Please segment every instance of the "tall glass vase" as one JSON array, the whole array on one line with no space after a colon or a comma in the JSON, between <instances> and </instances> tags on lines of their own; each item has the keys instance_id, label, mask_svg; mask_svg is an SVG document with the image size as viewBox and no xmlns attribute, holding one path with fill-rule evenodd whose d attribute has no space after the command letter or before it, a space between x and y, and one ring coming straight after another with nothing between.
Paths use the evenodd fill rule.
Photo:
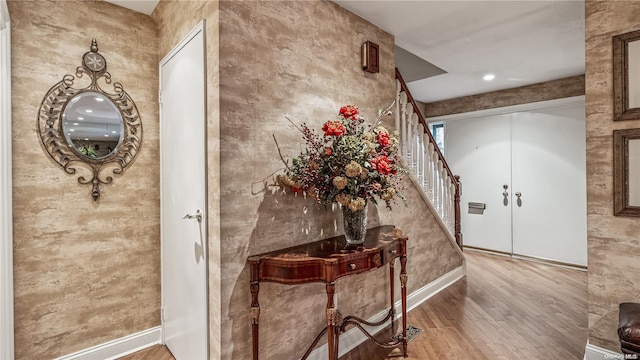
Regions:
<instances>
[{"instance_id":1,"label":"tall glass vase","mask_svg":"<svg viewBox=\"0 0 640 360\"><path fill-rule=\"evenodd\" d=\"M367 229L367 217L368 203L366 203L364 209L356 211L352 211L346 206L342 206L344 231L347 242L350 245L363 245Z\"/></svg>"}]
</instances>

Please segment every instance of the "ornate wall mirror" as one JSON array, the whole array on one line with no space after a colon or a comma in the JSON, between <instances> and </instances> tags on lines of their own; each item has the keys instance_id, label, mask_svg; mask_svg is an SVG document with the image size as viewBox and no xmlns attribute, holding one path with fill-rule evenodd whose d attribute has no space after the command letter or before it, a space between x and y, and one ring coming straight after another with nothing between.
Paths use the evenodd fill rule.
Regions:
<instances>
[{"instance_id":1,"label":"ornate wall mirror","mask_svg":"<svg viewBox=\"0 0 640 360\"><path fill-rule=\"evenodd\" d=\"M613 37L613 74L614 96L614 120L625 120L640 119L640 30L619 35Z\"/></svg>"},{"instance_id":2,"label":"ornate wall mirror","mask_svg":"<svg viewBox=\"0 0 640 360\"><path fill-rule=\"evenodd\" d=\"M640 129L629 129L625 130L616 130L613 133L614 147L614 215L619 216L640 216Z\"/></svg>"},{"instance_id":3,"label":"ornate wall mirror","mask_svg":"<svg viewBox=\"0 0 640 360\"><path fill-rule=\"evenodd\" d=\"M113 180L112 174L122 174L125 168L133 162L140 149L142 138L142 123L135 103L118 82L113 83L113 93L103 90L100 83L108 85L112 82L105 59L98 51L97 43L94 38L89 51L82 56L82 65L76 69L76 77L67 74L47 92L40 106L38 117L38 131L43 145L49 156L69 174L78 174L78 183L92 185L91 195L95 201L100 197L100 184L110 184ZM85 87L73 87L76 80L84 78L88 80Z\"/></svg>"}]
</instances>

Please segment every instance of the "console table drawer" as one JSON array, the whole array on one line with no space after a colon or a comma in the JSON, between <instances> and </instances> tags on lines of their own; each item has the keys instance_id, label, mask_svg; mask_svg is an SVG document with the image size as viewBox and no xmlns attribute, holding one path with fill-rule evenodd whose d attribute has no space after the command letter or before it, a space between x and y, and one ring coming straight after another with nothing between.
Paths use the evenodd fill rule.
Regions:
<instances>
[{"instance_id":1,"label":"console table drawer","mask_svg":"<svg viewBox=\"0 0 640 360\"><path fill-rule=\"evenodd\" d=\"M374 267L371 266L370 257L366 257L351 259L350 261L344 262L339 265L339 272L341 276L350 275L348 274L355 273L369 270Z\"/></svg>"}]
</instances>

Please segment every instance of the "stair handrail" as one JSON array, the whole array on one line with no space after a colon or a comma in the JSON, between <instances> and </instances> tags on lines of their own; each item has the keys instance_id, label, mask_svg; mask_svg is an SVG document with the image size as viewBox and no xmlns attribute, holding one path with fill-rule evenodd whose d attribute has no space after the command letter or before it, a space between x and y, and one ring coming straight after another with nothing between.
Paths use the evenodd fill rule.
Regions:
<instances>
[{"instance_id":1,"label":"stair handrail","mask_svg":"<svg viewBox=\"0 0 640 360\"><path fill-rule=\"evenodd\" d=\"M432 145L437 156L450 178L455 188L454 199L454 235L456 242L461 250L463 246L460 219L461 218L460 205L461 187L460 178L458 175L454 175L445 159L428 127L428 125L417 105L406 84L398 68L395 68L395 75L401 86L401 91L403 91L407 97L407 101L412 105L414 113L417 115L419 123L423 126L423 130Z\"/></svg>"}]
</instances>

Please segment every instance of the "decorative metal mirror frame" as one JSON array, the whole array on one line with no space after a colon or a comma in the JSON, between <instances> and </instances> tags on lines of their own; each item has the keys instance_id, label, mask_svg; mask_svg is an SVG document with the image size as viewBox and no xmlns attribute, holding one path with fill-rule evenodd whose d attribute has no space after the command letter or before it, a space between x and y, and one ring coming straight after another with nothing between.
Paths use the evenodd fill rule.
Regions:
<instances>
[{"instance_id":1,"label":"decorative metal mirror frame","mask_svg":"<svg viewBox=\"0 0 640 360\"><path fill-rule=\"evenodd\" d=\"M98 200L100 193L100 184L109 184L113 182L113 177L105 174L111 169L112 174L120 175L135 159L140 150L142 139L142 123L136 105L118 81L113 84L114 93L105 92L97 81L102 79L105 84L112 84L111 75L107 70L106 60L98 51L97 41L93 38L90 49L82 58L82 65L76 68L76 77L81 78L87 73L91 81L87 87L77 89L73 87L75 79L73 75L66 74L62 80L51 87L45 96L39 108L37 126L42 143L49 156L69 174L75 174L79 166L87 168L92 172L92 178L78 176L78 182L83 185L92 184L91 196L94 200ZM99 93L111 100L120 111L123 122L123 132L119 143L116 149L106 156L101 158L92 158L82 154L65 138L62 126L62 115L69 101L77 95L89 91Z\"/></svg>"},{"instance_id":2,"label":"decorative metal mirror frame","mask_svg":"<svg viewBox=\"0 0 640 360\"><path fill-rule=\"evenodd\" d=\"M613 130L613 141L614 147L613 151L614 161L614 216L621 216L640 217L640 206L633 206L629 204L629 140L636 139L640 139L640 129L626 129L622 130Z\"/></svg>"},{"instance_id":3,"label":"decorative metal mirror frame","mask_svg":"<svg viewBox=\"0 0 640 360\"><path fill-rule=\"evenodd\" d=\"M640 119L640 107L629 108L629 65L638 66L635 64L630 64L629 58L628 47L628 43L640 40L640 30L613 36L613 72L614 112L614 121Z\"/></svg>"}]
</instances>

